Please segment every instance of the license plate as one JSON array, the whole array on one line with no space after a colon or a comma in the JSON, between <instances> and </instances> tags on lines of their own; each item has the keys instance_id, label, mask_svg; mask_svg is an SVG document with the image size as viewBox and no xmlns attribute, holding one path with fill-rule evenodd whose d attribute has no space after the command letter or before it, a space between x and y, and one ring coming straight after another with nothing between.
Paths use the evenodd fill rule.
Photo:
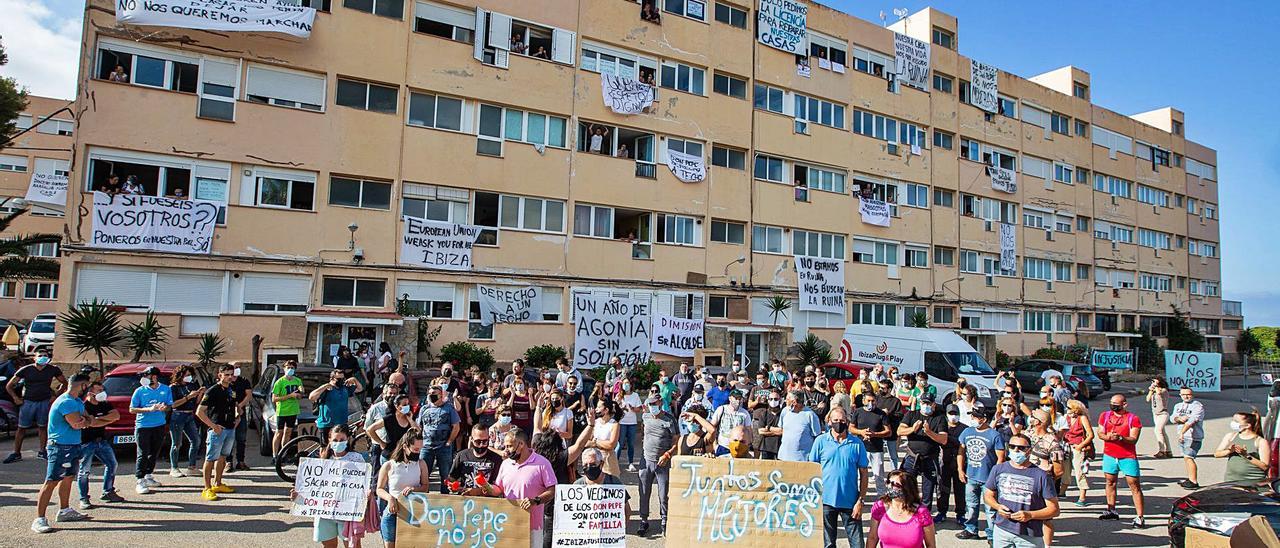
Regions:
<instances>
[{"instance_id":1,"label":"license plate","mask_svg":"<svg viewBox=\"0 0 1280 548\"><path fill-rule=\"evenodd\" d=\"M114 440L114 444L132 444L136 443L136 437L133 435L123 435L119 436L116 436Z\"/></svg>"},{"instance_id":2,"label":"license plate","mask_svg":"<svg viewBox=\"0 0 1280 548\"><path fill-rule=\"evenodd\" d=\"M985 398L990 397L990 391L987 387L978 386L978 393L980 397Z\"/></svg>"}]
</instances>

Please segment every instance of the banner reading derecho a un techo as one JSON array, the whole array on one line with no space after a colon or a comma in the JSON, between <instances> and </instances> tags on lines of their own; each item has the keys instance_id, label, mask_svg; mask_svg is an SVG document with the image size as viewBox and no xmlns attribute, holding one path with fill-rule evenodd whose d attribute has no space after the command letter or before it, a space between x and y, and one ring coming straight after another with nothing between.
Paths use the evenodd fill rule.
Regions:
<instances>
[{"instance_id":1,"label":"banner reading derecho a un techo","mask_svg":"<svg viewBox=\"0 0 1280 548\"><path fill-rule=\"evenodd\" d=\"M163 26L205 30L256 32L277 32L303 38L309 37L314 23L315 9L292 4L285 0L117 0L116 15L118 22L139 25Z\"/></svg>"}]
</instances>

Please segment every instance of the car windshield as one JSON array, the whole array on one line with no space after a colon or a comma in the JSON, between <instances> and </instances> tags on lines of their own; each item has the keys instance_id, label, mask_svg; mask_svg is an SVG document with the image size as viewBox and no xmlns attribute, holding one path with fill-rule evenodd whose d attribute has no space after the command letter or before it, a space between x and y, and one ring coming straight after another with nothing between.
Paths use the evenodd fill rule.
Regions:
<instances>
[{"instance_id":1,"label":"car windshield","mask_svg":"<svg viewBox=\"0 0 1280 548\"><path fill-rule=\"evenodd\" d=\"M139 382L140 374L133 374L129 375L109 376L103 380L103 384L108 396L131 396L136 389L140 386ZM165 374L161 374L159 382L162 384L169 384L169 376Z\"/></svg>"},{"instance_id":2,"label":"car windshield","mask_svg":"<svg viewBox=\"0 0 1280 548\"><path fill-rule=\"evenodd\" d=\"M30 332L37 333L54 333L55 327L55 322L49 321L38 321L31 324Z\"/></svg>"},{"instance_id":3,"label":"car windshield","mask_svg":"<svg viewBox=\"0 0 1280 548\"><path fill-rule=\"evenodd\" d=\"M957 369L960 374L991 375L996 374L990 366L977 352L949 352L944 354Z\"/></svg>"}]
</instances>

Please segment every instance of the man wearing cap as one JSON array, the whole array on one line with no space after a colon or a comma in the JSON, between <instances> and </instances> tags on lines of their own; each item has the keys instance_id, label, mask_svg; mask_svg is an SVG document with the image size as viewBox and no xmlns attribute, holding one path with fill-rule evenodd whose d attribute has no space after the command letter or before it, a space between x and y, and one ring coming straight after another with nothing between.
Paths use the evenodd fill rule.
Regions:
<instances>
[{"instance_id":1,"label":"man wearing cap","mask_svg":"<svg viewBox=\"0 0 1280 548\"><path fill-rule=\"evenodd\" d=\"M968 427L960 421L960 407L954 403L946 406L947 430L947 440L942 449L942 459L940 465L940 477L938 503L938 512L934 519L935 523L941 523L945 521L947 512L950 507L950 498L954 495L955 520L958 524L963 522L965 505L963 501L964 497L964 483L960 481L958 470L958 456L961 446L959 439L962 434Z\"/></svg>"},{"instance_id":2,"label":"man wearing cap","mask_svg":"<svg viewBox=\"0 0 1280 548\"><path fill-rule=\"evenodd\" d=\"M748 446L751 442L751 432L752 418L743 404L743 395L737 392L731 392L728 396L728 403L715 409L709 421L717 435L716 456L720 456L730 454L730 442L740 442ZM735 434L734 429L741 428L746 430L739 440Z\"/></svg>"},{"instance_id":3,"label":"man wearing cap","mask_svg":"<svg viewBox=\"0 0 1280 548\"><path fill-rule=\"evenodd\" d=\"M714 410L709 399L705 396L705 390L701 384L694 383L692 390L691 396L683 402L680 408L681 415L693 407L700 407L707 411L708 415Z\"/></svg>"},{"instance_id":4,"label":"man wearing cap","mask_svg":"<svg viewBox=\"0 0 1280 548\"><path fill-rule=\"evenodd\" d=\"M994 411L982 406L976 406L971 413L978 425L966 428L961 434L959 442L962 447L957 456L957 472L961 481L965 484L966 514L964 524L964 530L957 534L957 539L978 539L979 504L985 507L987 517L986 532L987 538L991 539L993 523L992 508L983 504L985 483L993 467L1004 460L1005 452L1005 440L998 431L989 426Z\"/></svg>"},{"instance_id":5,"label":"man wearing cap","mask_svg":"<svg viewBox=\"0 0 1280 548\"><path fill-rule=\"evenodd\" d=\"M644 460L644 467L639 473L640 525L636 533L640 536L645 536L648 531L648 516L653 483L657 481L661 530L664 534L667 526L670 461L676 450L676 443L680 433L677 419L665 409L662 399L656 394L651 393L647 400L642 418L643 426L642 452Z\"/></svg>"},{"instance_id":6,"label":"man wearing cap","mask_svg":"<svg viewBox=\"0 0 1280 548\"><path fill-rule=\"evenodd\" d=\"M908 412L899 426L897 432L899 436L906 436L908 456L904 459L902 469L909 474L922 478L922 504L932 511L933 496L938 479L939 465L938 461L941 448L947 441L947 419L943 413L939 413L933 395L928 393L922 393L919 397L919 409Z\"/></svg>"},{"instance_id":7,"label":"man wearing cap","mask_svg":"<svg viewBox=\"0 0 1280 548\"><path fill-rule=\"evenodd\" d=\"M135 476L137 480L136 490L137 494L148 494L152 488L160 486L153 476L156 461L165 446L164 442L167 431L167 411L174 405L169 385L159 383L160 369L154 365L144 369L139 380L140 386L134 391L129 404L129 411L136 416L135 426L136 458Z\"/></svg>"}]
</instances>

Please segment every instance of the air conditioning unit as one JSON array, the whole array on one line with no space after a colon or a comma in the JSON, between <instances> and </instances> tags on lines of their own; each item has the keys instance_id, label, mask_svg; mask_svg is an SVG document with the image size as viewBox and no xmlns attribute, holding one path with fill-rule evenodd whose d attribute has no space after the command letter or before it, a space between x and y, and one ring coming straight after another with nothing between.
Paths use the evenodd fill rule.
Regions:
<instances>
[{"instance_id":1,"label":"air conditioning unit","mask_svg":"<svg viewBox=\"0 0 1280 548\"><path fill-rule=\"evenodd\" d=\"M1112 205L1118 205L1118 200L1117 196L1113 195L1111 195L1111 201Z\"/></svg>"},{"instance_id":2,"label":"air conditioning unit","mask_svg":"<svg viewBox=\"0 0 1280 548\"><path fill-rule=\"evenodd\" d=\"M1160 253L1159 249L1153 249L1153 256L1157 258L1160 257Z\"/></svg>"},{"instance_id":3,"label":"air conditioning unit","mask_svg":"<svg viewBox=\"0 0 1280 548\"><path fill-rule=\"evenodd\" d=\"M1046 280L1046 291L1053 291L1053 281L1051 280Z\"/></svg>"},{"instance_id":4,"label":"air conditioning unit","mask_svg":"<svg viewBox=\"0 0 1280 548\"><path fill-rule=\"evenodd\" d=\"M1113 298L1118 298L1120 297L1120 293L1119 288L1113 288L1112 290L1112 294Z\"/></svg>"},{"instance_id":5,"label":"air conditioning unit","mask_svg":"<svg viewBox=\"0 0 1280 548\"><path fill-rule=\"evenodd\" d=\"M988 112L984 112L984 121L988 122L992 122L994 120L994 116L993 114Z\"/></svg>"},{"instance_id":6,"label":"air conditioning unit","mask_svg":"<svg viewBox=\"0 0 1280 548\"><path fill-rule=\"evenodd\" d=\"M1157 206L1153 204L1152 207L1153 214L1159 215L1158 207Z\"/></svg>"},{"instance_id":7,"label":"air conditioning unit","mask_svg":"<svg viewBox=\"0 0 1280 548\"><path fill-rule=\"evenodd\" d=\"M1115 240L1111 241L1111 247L1113 250L1117 250L1118 248L1118 244Z\"/></svg>"},{"instance_id":8,"label":"air conditioning unit","mask_svg":"<svg viewBox=\"0 0 1280 548\"><path fill-rule=\"evenodd\" d=\"M994 276L992 275L986 275L985 277L985 281L986 285L990 287L994 287L995 285L994 280Z\"/></svg>"}]
</instances>

